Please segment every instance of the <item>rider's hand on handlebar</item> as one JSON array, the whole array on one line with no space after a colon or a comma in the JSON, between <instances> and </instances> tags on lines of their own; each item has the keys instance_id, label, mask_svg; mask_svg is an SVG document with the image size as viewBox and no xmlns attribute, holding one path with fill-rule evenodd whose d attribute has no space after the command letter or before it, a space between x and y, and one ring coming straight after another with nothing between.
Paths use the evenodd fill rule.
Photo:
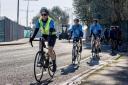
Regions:
<instances>
[{"instance_id":1,"label":"rider's hand on handlebar","mask_svg":"<svg viewBox=\"0 0 128 85\"><path fill-rule=\"evenodd\" d=\"M33 40L33 38L30 38L29 41L31 44Z\"/></svg>"},{"instance_id":2,"label":"rider's hand on handlebar","mask_svg":"<svg viewBox=\"0 0 128 85\"><path fill-rule=\"evenodd\" d=\"M33 38L30 38L29 41L32 47L33 47L32 40L33 42Z\"/></svg>"}]
</instances>

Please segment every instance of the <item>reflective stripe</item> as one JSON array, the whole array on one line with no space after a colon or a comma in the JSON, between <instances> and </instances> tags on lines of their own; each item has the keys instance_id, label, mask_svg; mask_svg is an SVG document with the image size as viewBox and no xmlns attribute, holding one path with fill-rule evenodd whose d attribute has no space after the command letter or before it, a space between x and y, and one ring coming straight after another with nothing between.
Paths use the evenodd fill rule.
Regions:
<instances>
[{"instance_id":1,"label":"reflective stripe","mask_svg":"<svg viewBox=\"0 0 128 85\"><path fill-rule=\"evenodd\" d=\"M52 35L55 35L56 33L57 32L52 32Z\"/></svg>"}]
</instances>

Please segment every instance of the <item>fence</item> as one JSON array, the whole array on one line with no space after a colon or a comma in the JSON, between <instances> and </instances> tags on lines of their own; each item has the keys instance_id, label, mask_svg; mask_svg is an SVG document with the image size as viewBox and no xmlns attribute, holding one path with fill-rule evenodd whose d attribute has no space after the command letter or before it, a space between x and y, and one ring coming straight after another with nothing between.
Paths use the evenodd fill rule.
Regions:
<instances>
[{"instance_id":1,"label":"fence","mask_svg":"<svg viewBox=\"0 0 128 85\"><path fill-rule=\"evenodd\" d=\"M20 39L24 37L24 26L22 26L11 20L6 17L0 17L0 42L6 42Z\"/></svg>"}]
</instances>

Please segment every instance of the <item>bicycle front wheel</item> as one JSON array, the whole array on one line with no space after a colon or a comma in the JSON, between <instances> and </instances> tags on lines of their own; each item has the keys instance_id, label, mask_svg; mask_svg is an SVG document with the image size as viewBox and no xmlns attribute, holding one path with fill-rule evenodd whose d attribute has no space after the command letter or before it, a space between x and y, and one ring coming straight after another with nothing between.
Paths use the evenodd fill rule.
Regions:
<instances>
[{"instance_id":1,"label":"bicycle front wheel","mask_svg":"<svg viewBox=\"0 0 128 85\"><path fill-rule=\"evenodd\" d=\"M37 53L35 57L34 64L34 74L36 81L40 82L42 78L44 69L42 64L40 66L39 65L40 59L41 61L41 63L43 63L43 60L41 60L42 54L40 51L38 52Z\"/></svg>"},{"instance_id":2,"label":"bicycle front wheel","mask_svg":"<svg viewBox=\"0 0 128 85\"><path fill-rule=\"evenodd\" d=\"M78 55L78 49L75 45L72 50L72 64L75 64L76 60L76 58Z\"/></svg>"},{"instance_id":3,"label":"bicycle front wheel","mask_svg":"<svg viewBox=\"0 0 128 85\"><path fill-rule=\"evenodd\" d=\"M51 78L52 77L53 77L55 73L54 71L53 73L53 63L51 58L49 58L49 61L48 72ZM56 55L54 50L53 49L53 53L55 57L55 61L56 59Z\"/></svg>"}]
</instances>

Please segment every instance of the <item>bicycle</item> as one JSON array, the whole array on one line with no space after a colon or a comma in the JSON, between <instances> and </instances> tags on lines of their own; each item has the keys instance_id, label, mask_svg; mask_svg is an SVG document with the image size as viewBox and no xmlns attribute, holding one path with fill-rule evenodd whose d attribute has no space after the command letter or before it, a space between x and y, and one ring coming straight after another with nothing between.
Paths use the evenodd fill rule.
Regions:
<instances>
[{"instance_id":1,"label":"bicycle","mask_svg":"<svg viewBox=\"0 0 128 85\"><path fill-rule=\"evenodd\" d=\"M93 38L91 42L92 46L92 50L91 48L92 52L92 58L96 58L100 59L99 54L99 50L100 44L99 46L100 38L96 37L96 39Z\"/></svg>"},{"instance_id":2,"label":"bicycle","mask_svg":"<svg viewBox=\"0 0 128 85\"><path fill-rule=\"evenodd\" d=\"M78 38L74 38L73 43L72 56L72 64L76 64L74 63L80 64L81 56L80 47L81 43L80 45L80 39Z\"/></svg>"},{"instance_id":3,"label":"bicycle","mask_svg":"<svg viewBox=\"0 0 128 85\"><path fill-rule=\"evenodd\" d=\"M45 53L44 48L48 50L48 49L45 44L45 40L43 38L39 38L39 40L32 40L35 41L39 41L39 50L36 54L34 62L34 75L37 82L40 82L43 76L43 72L47 70L45 69L48 69L48 72L51 78L53 78L53 77L55 73L55 72L52 71L53 65L52 61L49 57L48 52L46 52ZM53 52L56 58L56 56L55 51L53 49ZM31 45L33 48L33 44L31 41ZM40 66L38 65L39 63L39 61L41 65ZM46 63L48 63L47 65L46 67Z\"/></svg>"}]
</instances>

